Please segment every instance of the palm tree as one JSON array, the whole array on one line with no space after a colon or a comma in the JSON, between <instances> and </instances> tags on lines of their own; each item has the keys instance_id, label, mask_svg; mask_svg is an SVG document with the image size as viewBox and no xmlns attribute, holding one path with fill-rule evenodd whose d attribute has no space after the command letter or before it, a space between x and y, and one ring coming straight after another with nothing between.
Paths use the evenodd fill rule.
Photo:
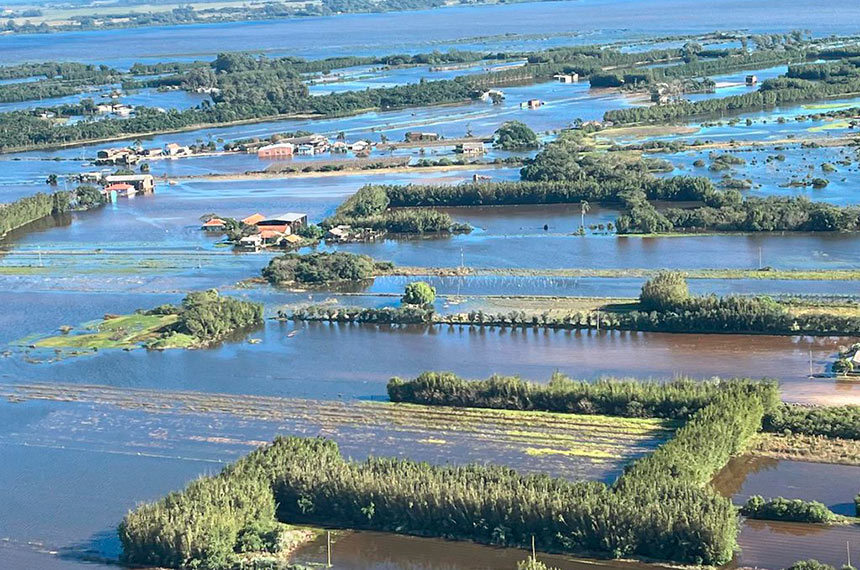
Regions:
<instances>
[{"instance_id":1,"label":"palm tree","mask_svg":"<svg viewBox=\"0 0 860 570\"><path fill-rule=\"evenodd\" d=\"M585 226L584 225L584 217L586 213L590 211L590 206L588 202L588 201L583 200L581 203L581 227L584 231Z\"/></svg>"}]
</instances>

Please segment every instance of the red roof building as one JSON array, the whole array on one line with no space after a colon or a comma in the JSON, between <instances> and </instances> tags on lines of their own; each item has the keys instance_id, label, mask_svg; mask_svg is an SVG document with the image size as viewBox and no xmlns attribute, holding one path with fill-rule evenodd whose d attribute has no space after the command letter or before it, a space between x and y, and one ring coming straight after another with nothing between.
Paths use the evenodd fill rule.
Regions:
<instances>
[{"instance_id":1,"label":"red roof building","mask_svg":"<svg viewBox=\"0 0 860 570\"><path fill-rule=\"evenodd\" d=\"M257 225L261 221L266 220L264 215L256 213L252 215L245 218L241 220L242 223L248 225Z\"/></svg>"}]
</instances>

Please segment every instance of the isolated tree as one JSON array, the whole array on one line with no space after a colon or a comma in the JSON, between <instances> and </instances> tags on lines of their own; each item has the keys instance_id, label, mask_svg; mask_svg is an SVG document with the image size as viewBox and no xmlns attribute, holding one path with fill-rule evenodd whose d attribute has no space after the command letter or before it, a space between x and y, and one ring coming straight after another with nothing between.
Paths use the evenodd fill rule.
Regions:
<instances>
[{"instance_id":1,"label":"isolated tree","mask_svg":"<svg viewBox=\"0 0 860 570\"><path fill-rule=\"evenodd\" d=\"M402 299L402 303L409 305L418 305L422 306L432 304L435 300L436 294L436 290L426 282L419 281L407 284Z\"/></svg>"},{"instance_id":2,"label":"isolated tree","mask_svg":"<svg viewBox=\"0 0 860 570\"><path fill-rule=\"evenodd\" d=\"M661 311L674 308L684 303L690 296L686 280L682 272L672 271L661 271L643 285L640 295L640 302L645 309Z\"/></svg>"},{"instance_id":3,"label":"isolated tree","mask_svg":"<svg viewBox=\"0 0 860 570\"><path fill-rule=\"evenodd\" d=\"M581 203L581 227L583 228L585 227L584 222L584 215L590 211L590 205L587 200L583 200Z\"/></svg>"},{"instance_id":4,"label":"isolated tree","mask_svg":"<svg viewBox=\"0 0 860 570\"><path fill-rule=\"evenodd\" d=\"M539 141L535 132L522 122L516 121L509 121L502 124L495 132L494 141L495 146L503 150L509 150L518 151L536 149L539 145Z\"/></svg>"}]
</instances>

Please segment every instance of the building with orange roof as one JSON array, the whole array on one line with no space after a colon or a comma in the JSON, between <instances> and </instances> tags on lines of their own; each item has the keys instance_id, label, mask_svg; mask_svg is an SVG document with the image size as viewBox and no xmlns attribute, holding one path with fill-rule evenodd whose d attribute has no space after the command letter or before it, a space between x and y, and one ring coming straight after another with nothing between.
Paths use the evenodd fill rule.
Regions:
<instances>
[{"instance_id":1,"label":"building with orange roof","mask_svg":"<svg viewBox=\"0 0 860 570\"><path fill-rule=\"evenodd\" d=\"M254 214L249 216L241 220L242 223L248 225L256 225L261 221L265 220L265 216L259 213Z\"/></svg>"},{"instance_id":2,"label":"building with orange roof","mask_svg":"<svg viewBox=\"0 0 860 570\"><path fill-rule=\"evenodd\" d=\"M221 219L216 217L209 220L203 224L203 229L213 231L222 230L226 227L226 222Z\"/></svg>"}]
</instances>

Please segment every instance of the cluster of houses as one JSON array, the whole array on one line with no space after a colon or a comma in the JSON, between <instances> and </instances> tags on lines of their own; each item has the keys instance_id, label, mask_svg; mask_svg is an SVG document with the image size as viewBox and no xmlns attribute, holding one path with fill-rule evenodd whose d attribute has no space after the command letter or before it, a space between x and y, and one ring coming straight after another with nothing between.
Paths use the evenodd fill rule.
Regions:
<instances>
[{"instance_id":1,"label":"cluster of houses","mask_svg":"<svg viewBox=\"0 0 860 570\"><path fill-rule=\"evenodd\" d=\"M293 212L268 217L258 213L253 214L240 220L243 225L254 228L254 232L239 239L236 245L244 249L256 251L273 246L283 246L287 247L301 243L303 239L297 234L301 229L307 227L308 223L307 214ZM216 217L210 219L202 225L202 230L220 232L226 229L227 222L220 218Z\"/></svg>"},{"instance_id":2,"label":"cluster of houses","mask_svg":"<svg viewBox=\"0 0 860 570\"><path fill-rule=\"evenodd\" d=\"M134 110L132 106L120 103L103 103L96 105L95 110L96 114L113 114L122 117L130 117Z\"/></svg>"},{"instance_id":3,"label":"cluster of houses","mask_svg":"<svg viewBox=\"0 0 860 570\"><path fill-rule=\"evenodd\" d=\"M97 165L133 165L138 163L142 159L149 159L166 157L169 158L176 158L186 156L193 154L192 150L187 146L180 145L176 143L169 143L163 147L145 148L126 147L122 148L111 148L98 151L95 163Z\"/></svg>"},{"instance_id":4,"label":"cluster of houses","mask_svg":"<svg viewBox=\"0 0 860 570\"><path fill-rule=\"evenodd\" d=\"M275 143L256 148L257 156L262 159L273 159L288 158L296 155L301 156L311 156L328 152L345 152L352 147L341 140L332 145L327 137L318 134L282 139ZM361 147L369 146L367 142L361 141Z\"/></svg>"}]
</instances>

